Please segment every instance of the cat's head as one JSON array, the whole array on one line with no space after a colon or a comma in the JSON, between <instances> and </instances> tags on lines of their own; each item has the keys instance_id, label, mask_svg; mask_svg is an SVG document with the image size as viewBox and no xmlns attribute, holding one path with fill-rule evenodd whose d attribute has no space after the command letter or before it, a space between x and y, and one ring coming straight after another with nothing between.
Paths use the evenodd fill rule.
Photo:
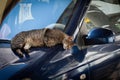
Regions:
<instances>
[{"instance_id":1,"label":"cat's head","mask_svg":"<svg viewBox=\"0 0 120 80\"><path fill-rule=\"evenodd\" d=\"M70 49L75 45L73 41L73 37L71 36L66 36L63 41L63 48L66 49Z\"/></svg>"}]
</instances>

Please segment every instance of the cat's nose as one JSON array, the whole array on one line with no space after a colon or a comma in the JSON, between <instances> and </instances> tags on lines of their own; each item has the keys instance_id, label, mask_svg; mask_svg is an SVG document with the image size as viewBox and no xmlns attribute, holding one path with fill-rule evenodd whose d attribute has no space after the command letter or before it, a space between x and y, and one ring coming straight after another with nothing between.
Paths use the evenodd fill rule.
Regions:
<instances>
[{"instance_id":1,"label":"cat's nose","mask_svg":"<svg viewBox=\"0 0 120 80\"><path fill-rule=\"evenodd\" d=\"M67 49L65 48L67 47L63 46L64 49Z\"/></svg>"},{"instance_id":2,"label":"cat's nose","mask_svg":"<svg viewBox=\"0 0 120 80\"><path fill-rule=\"evenodd\" d=\"M65 49L67 50L71 49L71 46L67 46Z\"/></svg>"}]
</instances>

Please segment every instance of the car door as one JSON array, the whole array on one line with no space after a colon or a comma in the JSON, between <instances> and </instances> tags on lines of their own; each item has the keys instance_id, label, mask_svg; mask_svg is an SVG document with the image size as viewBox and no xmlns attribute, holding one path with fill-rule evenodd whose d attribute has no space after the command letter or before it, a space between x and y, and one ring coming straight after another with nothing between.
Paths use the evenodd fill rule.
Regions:
<instances>
[{"instance_id":1,"label":"car door","mask_svg":"<svg viewBox=\"0 0 120 80\"><path fill-rule=\"evenodd\" d=\"M102 1L97 0L95 1L96 0L92 1L89 10L87 12L86 16L84 20L84 27L87 27L84 29L87 29L85 34L88 34L89 31L94 28L103 28L112 30L114 33L115 38L115 42L106 44L87 45L87 52L86 57L88 61L90 68L90 80L119 80L120 78L120 46L119 40L120 41L119 35L120 28L119 30L120 24L120 7L118 1L111 0L111 1L104 0ZM82 46L85 47L86 47L86 46Z\"/></svg>"}]
</instances>

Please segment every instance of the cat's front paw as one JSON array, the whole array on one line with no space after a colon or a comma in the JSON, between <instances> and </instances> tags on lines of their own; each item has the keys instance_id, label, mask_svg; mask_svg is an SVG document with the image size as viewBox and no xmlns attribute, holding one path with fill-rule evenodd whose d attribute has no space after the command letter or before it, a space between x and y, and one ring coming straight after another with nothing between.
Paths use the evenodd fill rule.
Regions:
<instances>
[{"instance_id":1,"label":"cat's front paw","mask_svg":"<svg viewBox=\"0 0 120 80\"><path fill-rule=\"evenodd\" d=\"M23 59L24 55L23 57L23 54L18 54L17 56L21 59Z\"/></svg>"}]
</instances>

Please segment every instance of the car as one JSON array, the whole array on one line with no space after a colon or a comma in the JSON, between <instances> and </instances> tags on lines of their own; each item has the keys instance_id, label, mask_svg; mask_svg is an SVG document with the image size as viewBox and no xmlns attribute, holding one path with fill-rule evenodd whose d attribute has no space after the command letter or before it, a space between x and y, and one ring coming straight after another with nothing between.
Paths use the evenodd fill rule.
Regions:
<instances>
[{"instance_id":1,"label":"car","mask_svg":"<svg viewBox=\"0 0 120 80\"><path fill-rule=\"evenodd\" d=\"M1 23L0 28L0 80L119 80L120 78L120 38L119 40L120 34L120 4L119 0L18 0L6 2L6 6L9 2L10 5L5 8L0 12L4 14L0 18ZM50 48L46 47L35 48L31 48L30 58L26 58L20 59L12 52L10 44L11 44L11 39L18 33L22 31L26 31L34 29L41 29L44 28L59 29L69 35L74 37L73 41L77 44L68 50L63 49L62 45L60 44Z\"/></svg>"}]
</instances>

